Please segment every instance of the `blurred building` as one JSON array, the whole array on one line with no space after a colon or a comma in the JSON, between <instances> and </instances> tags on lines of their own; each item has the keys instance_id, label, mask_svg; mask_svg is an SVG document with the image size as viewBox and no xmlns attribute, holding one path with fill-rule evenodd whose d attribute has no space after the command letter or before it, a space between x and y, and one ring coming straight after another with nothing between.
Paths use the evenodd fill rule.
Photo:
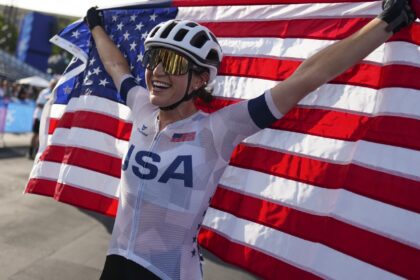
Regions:
<instances>
[{"instance_id":1,"label":"blurred building","mask_svg":"<svg viewBox=\"0 0 420 280\"><path fill-rule=\"evenodd\" d=\"M51 46L49 39L60 30L76 19L75 18L52 14L40 13L14 7L0 5L0 76L13 80L34 75L49 78L50 74L58 74L56 67L51 67L51 61L56 64L57 57L67 57L59 49ZM55 56L55 60L50 58Z\"/></svg>"},{"instance_id":2,"label":"blurred building","mask_svg":"<svg viewBox=\"0 0 420 280\"><path fill-rule=\"evenodd\" d=\"M23 18L20 25L17 50L16 51L16 57L21 61L31 65L41 71L46 73L48 65L48 59L51 54L52 45L48 40L55 34L56 26L56 20L54 16L44 14L37 12L28 12Z\"/></svg>"}]
</instances>

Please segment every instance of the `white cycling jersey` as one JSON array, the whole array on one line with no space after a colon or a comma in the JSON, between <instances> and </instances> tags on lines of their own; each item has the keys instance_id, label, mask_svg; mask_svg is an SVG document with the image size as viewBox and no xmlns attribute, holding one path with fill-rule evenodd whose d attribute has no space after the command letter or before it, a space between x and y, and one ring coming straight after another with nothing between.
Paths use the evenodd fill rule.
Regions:
<instances>
[{"instance_id":1,"label":"white cycling jersey","mask_svg":"<svg viewBox=\"0 0 420 280\"><path fill-rule=\"evenodd\" d=\"M219 180L229 161L233 149L244 139L281 117L274 105L269 92L257 98L232 105L211 114L207 114L200 111L185 119L172 123L159 132L157 118L159 110L149 102L149 92L136 84L134 78L128 76L121 84L121 95L127 98L127 105L131 108L133 117L133 127L128 150L123 162L118 212L113 231L108 254L118 254L139 264L163 279L203 279L196 236Z\"/></svg>"}]
</instances>

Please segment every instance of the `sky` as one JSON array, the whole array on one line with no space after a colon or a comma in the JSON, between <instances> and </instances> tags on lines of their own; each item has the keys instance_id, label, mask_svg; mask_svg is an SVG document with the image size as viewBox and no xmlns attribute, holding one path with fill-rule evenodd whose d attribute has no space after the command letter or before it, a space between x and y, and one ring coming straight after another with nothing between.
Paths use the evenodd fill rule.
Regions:
<instances>
[{"instance_id":1,"label":"sky","mask_svg":"<svg viewBox=\"0 0 420 280\"><path fill-rule=\"evenodd\" d=\"M86 14L87 9L93 6L104 7L120 4L143 2L145 2L148 0L124 0L120 1L112 0L69 0L65 1L61 0L0 0L0 5L12 5L17 7L24 8L30 10L53 13L58 14L67 15L77 17L82 17Z\"/></svg>"}]
</instances>

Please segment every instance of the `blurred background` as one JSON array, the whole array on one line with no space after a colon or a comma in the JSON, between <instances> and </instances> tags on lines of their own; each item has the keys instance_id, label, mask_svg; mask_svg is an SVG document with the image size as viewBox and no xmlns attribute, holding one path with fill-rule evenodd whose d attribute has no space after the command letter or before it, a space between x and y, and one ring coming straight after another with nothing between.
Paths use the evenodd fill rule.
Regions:
<instances>
[{"instance_id":1,"label":"blurred background","mask_svg":"<svg viewBox=\"0 0 420 280\"><path fill-rule=\"evenodd\" d=\"M78 19L78 17L30 10L13 5L22 1L0 1L0 133L31 133L34 120L40 112L35 112L37 107L42 107L43 104L37 104L37 100L42 90L48 88L50 81L62 73L71 59L71 55L50 43L49 39L60 30L72 22ZM33 3L42 1L31 1Z\"/></svg>"}]
</instances>

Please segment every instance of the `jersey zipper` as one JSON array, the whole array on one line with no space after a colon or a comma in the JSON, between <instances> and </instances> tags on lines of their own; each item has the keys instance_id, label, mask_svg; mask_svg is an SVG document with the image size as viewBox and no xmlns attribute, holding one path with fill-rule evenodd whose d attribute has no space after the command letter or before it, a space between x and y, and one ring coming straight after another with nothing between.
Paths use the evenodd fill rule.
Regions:
<instances>
[{"instance_id":1,"label":"jersey zipper","mask_svg":"<svg viewBox=\"0 0 420 280\"><path fill-rule=\"evenodd\" d=\"M138 227L140 211L139 206L140 208L143 194L143 187L145 186L146 182L145 180L141 180L140 187L138 191L135 206L135 211L133 216L132 225L133 225L128 245L128 253L129 257L134 254L133 253L133 248L135 241L136 236L138 232ZM160 134L166 129L164 128L163 130L159 131L159 124L157 119L156 118L155 125L157 129L152 141L151 145L149 147L149 152L153 152L154 149L158 142Z\"/></svg>"}]
</instances>

